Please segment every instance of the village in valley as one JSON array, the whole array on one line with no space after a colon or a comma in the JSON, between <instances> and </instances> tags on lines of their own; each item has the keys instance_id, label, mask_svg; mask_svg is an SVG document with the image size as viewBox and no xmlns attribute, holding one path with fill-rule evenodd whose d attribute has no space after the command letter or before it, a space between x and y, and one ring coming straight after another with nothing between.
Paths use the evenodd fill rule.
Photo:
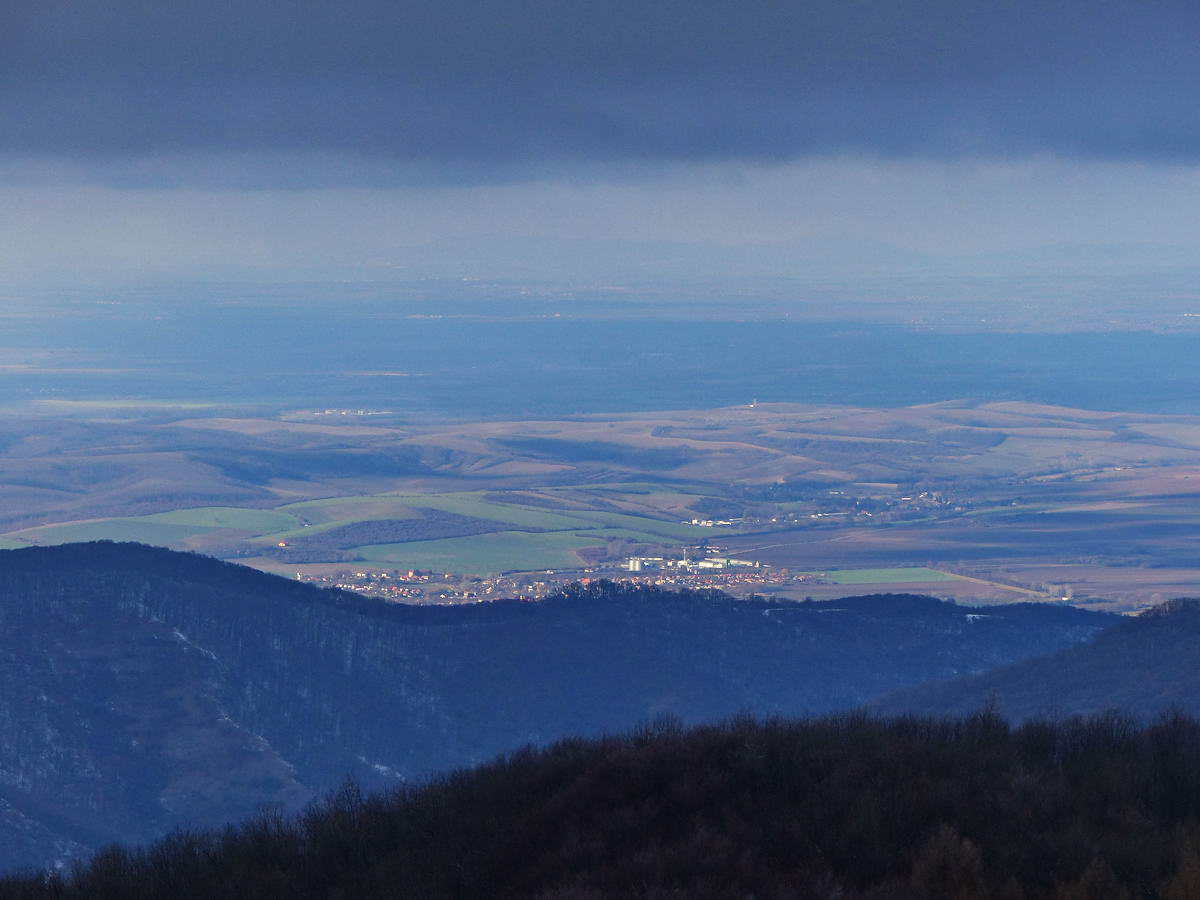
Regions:
<instances>
[{"instance_id":1,"label":"village in valley","mask_svg":"<svg viewBox=\"0 0 1200 900\"><path fill-rule=\"evenodd\" d=\"M570 583L603 579L687 589L718 589L736 596L747 596L804 584L821 584L820 576L773 568L754 562L716 558L670 560L659 557L631 557L624 565L514 573L482 577L416 570L374 571L352 568L327 574L296 573L296 579L324 587L343 589L396 602L426 605L468 603L500 598L539 599Z\"/></svg>"}]
</instances>

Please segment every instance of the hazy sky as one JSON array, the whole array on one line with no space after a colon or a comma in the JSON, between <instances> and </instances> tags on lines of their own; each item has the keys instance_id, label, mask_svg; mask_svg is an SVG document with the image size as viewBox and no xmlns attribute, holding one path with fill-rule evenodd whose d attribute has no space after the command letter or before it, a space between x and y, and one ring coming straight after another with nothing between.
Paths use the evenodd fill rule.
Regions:
<instances>
[{"instance_id":1,"label":"hazy sky","mask_svg":"<svg viewBox=\"0 0 1200 900\"><path fill-rule=\"evenodd\" d=\"M980 2L976 0L694 0L345 2L0 0L0 263L9 280L252 276L265 278L447 274L537 273L587 272L591 241L699 243L716 273L729 247L729 269L803 273L833 256L832 268L903 266L930 256L973 257L1048 245L1163 244L1168 262L1200 250L1195 214L1200 198L1200 5L1193 2ZM747 259L737 249L765 244L769 251ZM653 270L653 249L637 258L644 271ZM621 269L619 248L606 265Z\"/></svg>"}]
</instances>

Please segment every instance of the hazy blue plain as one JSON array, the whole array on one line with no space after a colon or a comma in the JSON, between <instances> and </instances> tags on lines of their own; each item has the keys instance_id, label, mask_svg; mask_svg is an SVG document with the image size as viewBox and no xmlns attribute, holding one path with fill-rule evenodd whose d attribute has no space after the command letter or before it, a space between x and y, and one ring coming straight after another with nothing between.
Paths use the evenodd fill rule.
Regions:
<instances>
[{"instance_id":1,"label":"hazy blue plain","mask_svg":"<svg viewBox=\"0 0 1200 900\"><path fill-rule=\"evenodd\" d=\"M429 304L240 302L219 305L141 300L106 303L79 300L4 314L0 349L0 406L28 410L54 408L40 401L122 401L212 404L219 410L277 410L320 407L368 408L451 418L550 416L618 411L716 407L760 401L895 406L963 398L1024 400L1100 409L1200 414L1200 335L1140 332L1062 333L956 333L850 322L722 321L676 314L674 318L588 318L544 313L544 305L475 307Z\"/></svg>"}]
</instances>

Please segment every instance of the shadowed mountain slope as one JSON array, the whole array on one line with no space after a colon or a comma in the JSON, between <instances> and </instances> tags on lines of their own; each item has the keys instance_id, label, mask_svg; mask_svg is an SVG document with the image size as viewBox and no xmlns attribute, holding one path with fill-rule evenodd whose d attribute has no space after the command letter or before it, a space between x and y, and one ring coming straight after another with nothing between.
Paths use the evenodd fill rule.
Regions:
<instances>
[{"instance_id":1,"label":"shadowed mountain slope","mask_svg":"<svg viewBox=\"0 0 1200 900\"><path fill-rule=\"evenodd\" d=\"M876 706L885 713L962 713L990 704L1003 714L1017 721L1031 718L1094 713L1114 708L1143 718L1174 710L1200 715L1200 599L1172 600L1137 616L1124 619L1088 643L970 677L903 690L882 699Z\"/></svg>"},{"instance_id":2,"label":"shadowed mountain slope","mask_svg":"<svg viewBox=\"0 0 1200 900\"><path fill-rule=\"evenodd\" d=\"M1116 620L1067 607L1011 606L984 615L932 599L898 594L801 605L737 601L718 593L673 592L610 583L576 586L541 603L501 601L464 607L414 608L312 587L207 558L130 544L95 543L0 551L0 868L74 857L111 840L142 841L184 824L211 824L242 816L264 801L291 809L350 774L371 785L479 762L522 744L622 729L663 712L700 722L738 713L806 715L857 706L895 688L976 672L1086 641Z\"/></svg>"}]
</instances>

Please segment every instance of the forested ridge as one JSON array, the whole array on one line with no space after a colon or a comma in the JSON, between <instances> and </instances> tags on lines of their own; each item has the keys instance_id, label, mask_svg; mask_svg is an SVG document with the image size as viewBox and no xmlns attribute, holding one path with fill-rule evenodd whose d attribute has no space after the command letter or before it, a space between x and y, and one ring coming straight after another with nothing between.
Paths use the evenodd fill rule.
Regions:
<instances>
[{"instance_id":1,"label":"forested ridge","mask_svg":"<svg viewBox=\"0 0 1200 900\"><path fill-rule=\"evenodd\" d=\"M111 847L71 874L0 879L0 898L298 898L539 898L664 897L847 900L1194 900L1200 890L1200 721L1172 714L1143 727L1118 713L1016 726L987 710L957 719L893 718L847 715L803 721L739 719L685 730L670 720L612 737L564 740L542 749L526 748L477 768L439 777L426 784L368 796L349 783L293 819L267 813L217 831L183 831L144 849Z\"/></svg>"},{"instance_id":2,"label":"forested ridge","mask_svg":"<svg viewBox=\"0 0 1200 900\"><path fill-rule=\"evenodd\" d=\"M1015 606L987 615L929 598L901 595L850 598L828 603L739 601L717 592L677 592L605 582L573 587L541 603L502 601L455 607L411 607L317 588L212 559L130 544L98 543L0 552L0 868L81 858L109 841L144 842L179 826L208 826L243 817L264 801L291 810L350 775L372 788L479 762L523 744L618 731L665 712L698 723L739 714L803 716L853 708L895 688L976 672L1084 642L1113 625L1114 617L1067 608Z\"/></svg>"}]
</instances>

